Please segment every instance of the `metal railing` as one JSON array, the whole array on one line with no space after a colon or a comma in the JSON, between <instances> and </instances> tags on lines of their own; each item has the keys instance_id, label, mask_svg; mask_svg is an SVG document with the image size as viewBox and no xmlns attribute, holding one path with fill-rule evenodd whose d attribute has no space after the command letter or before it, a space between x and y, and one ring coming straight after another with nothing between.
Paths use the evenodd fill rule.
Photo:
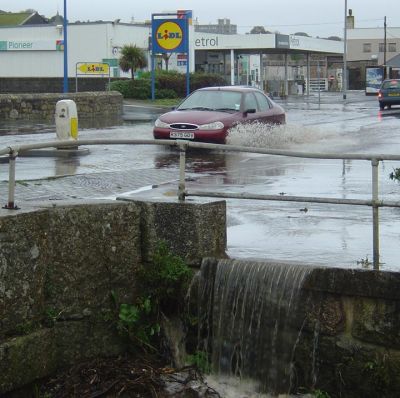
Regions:
<instances>
[{"instance_id":1,"label":"metal railing","mask_svg":"<svg viewBox=\"0 0 400 398\"><path fill-rule=\"evenodd\" d=\"M96 139L94 140L62 141L54 141L22 145L10 146L0 150L0 156L8 155L9 160L8 203L2 208L10 210L19 209L15 204L15 166L17 157L27 152L38 149L52 148L63 149L74 148L78 146L103 145L153 145L174 146L179 149L179 182L177 196L180 201L184 201L187 196L261 200L316 203L346 205L368 206L372 207L373 228L373 268L379 271L379 260L380 256L379 243L379 207L400 207L400 201L385 201L379 200L378 170L379 162L384 160L395 161L400 161L400 155L383 154L333 153L317 153L277 150L251 147L202 143L179 140L175 141L167 140L141 140L119 139ZM320 197L314 197L270 195L239 193L222 193L202 191L187 191L186 186L186 152L188 148L212 149L227 152L243 152L279 156L315 159L328 159L370 161L372 169L372 185L371 200L347 199Z\"/></svg>"}]
</instances>

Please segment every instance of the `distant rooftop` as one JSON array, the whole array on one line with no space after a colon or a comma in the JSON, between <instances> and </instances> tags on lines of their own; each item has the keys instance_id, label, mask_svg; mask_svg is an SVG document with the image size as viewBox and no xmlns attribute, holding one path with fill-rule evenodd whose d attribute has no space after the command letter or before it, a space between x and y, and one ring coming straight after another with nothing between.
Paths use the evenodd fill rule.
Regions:
<instances>
[{"instance_id":1,"label":"distant rooftop","mask_svg":"<svg viewBox=\"0 0 400 398\"><path fill-rule=\"evenodd\" d=\"M23 25L44 24L48 24L48 20L44 17L40 15L36 12L30 13L32 12L23 12L15 13L0 11L0 26L14 26Z\"/></svg>"},{"instance_id":2,"label":"distant rooftop","mask_svg":"<svg viewBox=\"0 0 400 398\"><path fill-rule=\"evenodd\" d=\"M222 34L237 34L237 25L235 24L231 24L230 19L226 18L222 19L218 19L218 23L216 24L211 24L203 25L198 23L197 19L195 20L194 25L194 30L197 32L209 33Z\"/></svg>"}]
</instances>

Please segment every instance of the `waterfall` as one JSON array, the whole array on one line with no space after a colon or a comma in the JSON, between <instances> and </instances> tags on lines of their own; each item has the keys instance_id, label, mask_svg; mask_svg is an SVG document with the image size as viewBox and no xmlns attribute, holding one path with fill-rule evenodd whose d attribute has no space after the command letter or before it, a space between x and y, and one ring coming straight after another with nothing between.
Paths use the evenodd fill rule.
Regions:
<instances>
[{"instance_id":1,"label":"waterfall","mask_svg":"<svg viewBox=\"0 0 400 398\"><path fill-rule=\"evenodd\" d=\"M200 322L199 333L200 349L210 352L213 372L219 375L234 376L243 380L251 379L257 381L260 391L271 393L289 393L294 376L293 356L304 324L305 316L298 303L302 285L312 268L307 265L269 263L265 261L225 260L208 260L203 261L200 280Z\"/></svg>"}]
</instances>

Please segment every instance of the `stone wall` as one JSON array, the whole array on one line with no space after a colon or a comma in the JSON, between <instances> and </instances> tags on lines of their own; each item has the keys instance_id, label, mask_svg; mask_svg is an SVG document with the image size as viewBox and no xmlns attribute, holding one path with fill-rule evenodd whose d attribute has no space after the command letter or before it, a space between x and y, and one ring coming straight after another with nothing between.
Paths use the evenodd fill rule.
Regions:
<instances>
[{"instance_id":1,"label":"stone wall","mask_svg":"<svg viewBox=\"0 0 400 398\"><path fill-rule=\"evenodd\" d=\"M347 397L351 398L366 397L390 397L400 396L400 292L398 288L400 284L400 273L368 270L325 269L317 268L309 275L303 287L302 306L306 321L303 334L296 353L296 361L299 365L299 373L304 375L304 379L309 385L313 384L318 388L329 392L331 397Z\"/></svg>"},{"instance_id":2,"label":"stone wall","mask_svg":"<svg viewBox=\"0 0 400 398\"><path fill-rule=\"evenodd\" d=\"M245 264L246 260L212 260L226 256L226 227L225 202L203 203L181 203L171 200L167 202L151 201L97 201L71 204L58 202L15 211L0 209L0 395L28 384L75 362L97 356L115 356L126 349L105 315L115 307L111 299L112 291L120 302L132 302L136 295L135 271L139 265L151 261L157 240L165 239L174 252L185 258L188 263L196 265L206 256L209 272L203 273L212 290L218 264ZM400 395L400 273L309 266L298 294L282 294L292 273L299 274L297 265L264 261L259 268L266 275L265 267L270 266L278 280L264 285L269 293L260 295L264 301L251 304L250 314L278 305L278 316L285 313L283 335L276 338L285 342L290 336L295 345L289 347L291 362L290 384L281 392L318 390L329 393L330 397L364 398L369 397L392 397ZM256 342L269 333L276 336L276 316L251 323L251 334ZM258 289L243 287L243 282L235 278L242 287L233 291L239 295L243 292L255 294ZM204 295L208 308L217 307L212 301L214 292ZM253 329L262 321L263 328L257 335ZM229 335L240 333L240 328L230 328ZM289 312L281 311L289 297ZM207 321L208 326L213 324L212 315ZM269 294L276 284L276 295ZM246 352L252 352L252 347L245 345ZM278 359L283 352L274 350ZM224 280L219 289L229 284ZM229 318L235 315L224 311ZM253 272L251 276L262 282ZM245 315L242 308L239 319ZM248 336L250 328L244 328ZM210 329L205 335L212 336Z\"/></svg>"},{"instance_id":3,"label":"stone wall","mask_svg":"<svg viewBox=\"0 0 400 398\"><path fill-rule=\"evenodd\" d=\"M91 357L117 355L125 350L116 331L104 315L115 307L111 299L111 291L120 303L133 301L136 293L135 282L135 271L139 264L151 259L156 240L165 240L174 251L182 256L190 263L199 263L202 256L224 256L226 243L225 203L196 204L127 202L98 202L75 204L39 205L29 210L11 211L0 209L0 394L16 389L52 373L59 368ZM170 225L174 226L171 234Z\"/></svg>"},{"instance_id":4,"label":"stone wall","mask_svg":"<svg viewBox=\"0 0 400 398\"><path fill-rule=\"evenodd\" d=\"M7 77L9 78L0 77L0 93L6 94L17 93L19 94L24 93L59 93L63 92L63 77L59 78L55 77L51 78L47 77L40 78L28 77ZM78 79L78 88L80 92L95 91L106 91L108 86L109 78L93 77L88 77L86 78L82 77ZM76 78L68 78L68 87L70 92L76 92ZM122 78L111 78L110 81L119 80Z\"/></svg>"},{"instance_id":5,"label":"stone wall","mask_svg":"<svg viewBox=\"0 0 400 398\"><path fill-rule=\"evenodd\" d=\"M54 122L55 106L58 101L64 99L71 99L76 102L78 114L78 120L83 121L95 121L108 119L113 124L122 124L123 102L123 96L118 92L113 91L111 92L88 92L63 94L59 93L33 94L0 94L0 117L3 121L12 120Z\"/></svg>"}]
</instances>

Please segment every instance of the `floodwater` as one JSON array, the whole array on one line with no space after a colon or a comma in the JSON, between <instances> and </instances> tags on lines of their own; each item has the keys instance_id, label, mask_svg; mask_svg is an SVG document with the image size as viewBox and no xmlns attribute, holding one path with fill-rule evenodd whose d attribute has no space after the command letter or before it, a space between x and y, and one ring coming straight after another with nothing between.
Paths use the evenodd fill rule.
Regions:
<instances>
[{"instance_id":1,"label":"floodwater","mask_svg":"<svg viewBox=\"0 0 400 398\"><path fill-rule=\"evenodd\" d=\"M261 258L296 261L338 267L372 268L372 212L370 208L357 206L227 199L228 255L237 258ZM354 199L371 199L371 165L366 161L318 160L244 153L227 153L215 151L190 151L187 155L187 189L228 192L243 192L261 194L328 197ZM345 106L336 104L320 106L296 103L287 105L287 125L267 130L262 126L249 126L235 129L230 135L230 144L313 152L368 153L400 154L400 108L381 112L374 103L362 101ZM109 172L110 177L121 170L130 170L134 173L146 169L174 169L178 178L179 153L175 150L156 146L110 146L101 145L90 147L89 155L70 159L45 157L39 158L19 158L17 162L17 179L45 179L56 176ZM399 209L382 208L380 212L381 270L399 270L398 249L400 236ZM206 381L226 398L271 398L258 392L259 386L251 381L210 376ZM88 129L80 131L80 138L117 138L150 139L152 128L150 121L105 129ZM381 162L379 168L379 199L397 201L400 194L400 184L388 178L391 172L400 166L400 162ZM0 148L21 143L54 140L55 136L51 126L35 126L35 134L29 134L29 128L23 131L24 135L10 135L1 130ZM8 179L8 170L5 164L0 164L0 182ZM170 184L163 189L170 191L178 186ZM164 191L160 187L153 195L159 195ZM126 194L131 190L126 186Z\"/></svg>"},{"instance_id":2,"label":"floodwater","mask_svg":"<svg viewBox=\"0 0 400 398\"><path fill-rule=\"evenodd\" d=\"M369 207L303 203L239 200L228 199L227 203L228 235L228 255L240 258L268 258L278 260L292 260L339 267L371 268L372 256L372 211ZM371 167L368 161L318 160L244 153L227 153L215 151L191 150L187 156L188 189L212 191L356 199L371 199ZM313 152L372 153L400 154L400 108L380 112L375 102L362 100L348 105L334 104L317 105L297 103L287 104L287 125L267 130L262 126L240 127L230 132L230 144ZM104 172L117 172L122 169L135 171L150 168L178 170L179 157L177 150L154 146L100 146L90 147L90 153L77 159L29 158L18 158L17 179L42 179L55 176ZM380 213L381 270L397 270L400 266L397 253L400 235L399 209L381 208ZM152 126L150 121L105 129L80 130L80 138L124 138L151 139ZM400 184L388 176L396 167L400 167L400 162L381 162L379 168L380 199L397 201L400 193ZM54 133L46 132L42 134L7 136L0 137L0 148L11 144L54 139ZM8 180L8 170L3 164L0 169L0 181Z\"/></svg>"},{"instance_id":3,"label":"floodwater","mask_svg":"<svg viewBox=\"0 0 400 398\"><path fill-rule=\"evenodd\" d=\"M233 257L251 257L301 261L340 267L370 268L372 259L372 210L368 207L301 203L230 200L228 206L228 253ZM400 154L400 144L398 138L400 123L398 111L383 118L379 111L365 112L359 109L347 109L340 119L326 113L322 117L320 111L310 111L305 119L302 111L288 111L291 118L287 126L277 129L268 137L247 132L231 136L235 144L246 144L248 139L252 146L279 148L310 152L383 153ZM235 191L262 194L327 197L353 199L371 199L371 165L366 161L319 160L257 155L243 160L243 165L228 176L228 180L240 184ZM380 228L381 270L399 270L397 250L400 234L400 226L397 221L399 209L380 209ZM400 191L399 183L390 179L389 175L395 168L400 166L400 162L380 162L379 172L380 199L397 201ZM233 189L233 185L225 182L229 190Z\"/></svg>"}]
</instances>

